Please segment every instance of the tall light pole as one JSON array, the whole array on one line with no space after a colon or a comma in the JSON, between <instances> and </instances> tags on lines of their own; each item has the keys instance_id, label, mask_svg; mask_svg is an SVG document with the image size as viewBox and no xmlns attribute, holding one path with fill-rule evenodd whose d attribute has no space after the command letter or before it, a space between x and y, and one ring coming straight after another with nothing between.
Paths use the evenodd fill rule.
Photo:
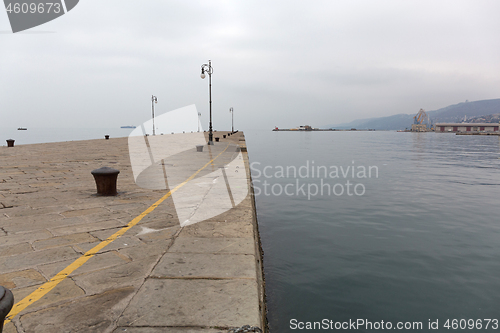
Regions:
<instances>
[{"instance_id":1,"label":"tall light pole","mask_svg":"<svg viewBox=\"0 0 500 333\"><path fill-rule=\"evenodd\" d=\"M234 111L232 106L229 110L229 111L232 115L232 134L234 131Z\"/></svg>"},{"instance_id":2,"label":"tall light pole","mask_svg":"<svg viewBox=\"0 0 500 333\"><path fill-rule=\"evenodd\" d=\"M153 137L155 134L155 128L154 121L155 117L154 112L154 104L157 103L157 97L153 95L152 96L151 100L152 102L152 112L153 128Z\"/></svg>"},{"instance_id":3,"label":"tall light pole","mask_svg":"<svg viewBox=\"0 0 500 333\"><path fill-rule=\"evenodd\" d=\"M211 76L213 72L213 69L211 65L211 60L209 60L208 64L203 64L201 67L201 75L199 76L203 79L206 77L205 73L208 73L209 77L209 108L210 112L209 131L209 138L208 145L213 145L213 141L212 122L212 109L211 88Z\"/></svg>"}]
</instances>

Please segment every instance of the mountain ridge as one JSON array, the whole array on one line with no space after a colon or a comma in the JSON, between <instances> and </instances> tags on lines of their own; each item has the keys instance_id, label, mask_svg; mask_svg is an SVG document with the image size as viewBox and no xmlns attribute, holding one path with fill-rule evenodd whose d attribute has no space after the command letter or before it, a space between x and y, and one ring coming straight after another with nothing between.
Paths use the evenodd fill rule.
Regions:
<instances>
[{"instance_id":1,"label":"mountain ridge","mask_svg":"<svg viewBox=\"0 0 500 333\"><path fill-rule=\"evenodd\" d=\"M429 116L433 123L440 122L462 122L465 117L472 118L497 119L493 116L500 112L500 98L498 99L493 99L474 101L471 102L467 101L447 106L443 108L426 112ZM413 118L417 112L413 114L397 114L392 116L368 118L355 120L348 123L324 126L327 128L335 128L342 129L347 128L366 129L389 130L402 130L406 128L410 128L413 123Z\"/></svg>"}]
</instances>

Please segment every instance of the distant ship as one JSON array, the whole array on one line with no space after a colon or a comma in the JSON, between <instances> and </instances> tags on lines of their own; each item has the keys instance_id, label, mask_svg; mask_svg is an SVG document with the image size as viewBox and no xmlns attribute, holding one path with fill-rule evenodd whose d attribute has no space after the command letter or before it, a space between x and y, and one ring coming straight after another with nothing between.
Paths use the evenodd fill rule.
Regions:
<instances>
[{"instance_id":1,"label":"distant ship","mask_svg":"<svg viewBox=\"0 0 500 333\"><path fill-rule=\"evenodd\" d=\"M18 130L27 130L27 128L19 127Z\"/></svg>"},{"instance_id":2,"label":"distant ship","mask_svg":"<svg viewBox=\"0 0 500 333\"><path fill-rule=\"evenodd\" d=\"M121 128L136 128L136 126L121 126Z\"/></svg>"}]
</instances>

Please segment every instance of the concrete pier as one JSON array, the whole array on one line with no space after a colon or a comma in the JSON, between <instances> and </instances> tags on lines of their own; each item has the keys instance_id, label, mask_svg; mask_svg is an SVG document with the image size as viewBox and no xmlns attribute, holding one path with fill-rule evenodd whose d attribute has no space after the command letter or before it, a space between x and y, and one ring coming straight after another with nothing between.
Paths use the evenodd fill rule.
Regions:
<instances>
[{"instance_id":1,"label":"concrete pier","mask_svg":"<svg viewBox=\"0 0 500 333\"><path fill-rule=\"evenodd\" d=\"M239 132L220 140L216 145L239 144L242 150L249 194L240 204L222 214L198 223L181 228L169 190L147 190L135 185L127 147L127 138L118 138L16 146L12 148L0 147L0 284L14 292L15 304L6 321L4 332L126 332L141 333L164 332L223 332L245 325L257 326L266 332L264 289L261 249L244 134ZM120 170L116 196L97 196L95 183L90 171L105 166ZM228 132L217 132L221 137Z\"/></svg>"}]
</instances>

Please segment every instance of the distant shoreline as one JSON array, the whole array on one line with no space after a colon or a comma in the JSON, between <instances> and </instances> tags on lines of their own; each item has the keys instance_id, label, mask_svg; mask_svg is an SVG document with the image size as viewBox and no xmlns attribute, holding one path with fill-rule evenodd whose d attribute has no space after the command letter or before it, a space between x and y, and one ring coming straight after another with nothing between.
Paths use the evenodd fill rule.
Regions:
<instances>
[{"instance_id":1,"label":"distant shoreline","mask_svg":"<svg viewBox=\"0 0 500 333\"><path fill-rule=\"evenodd\" d=\"M333 129L311 129L307 130L291 129L274 129L271 131L285 131L300 132L304 132L323 131L375 131L375 129L358 129L354 128L348 129L335 129L331 128Z\"/></svg>"}]
</instances>

